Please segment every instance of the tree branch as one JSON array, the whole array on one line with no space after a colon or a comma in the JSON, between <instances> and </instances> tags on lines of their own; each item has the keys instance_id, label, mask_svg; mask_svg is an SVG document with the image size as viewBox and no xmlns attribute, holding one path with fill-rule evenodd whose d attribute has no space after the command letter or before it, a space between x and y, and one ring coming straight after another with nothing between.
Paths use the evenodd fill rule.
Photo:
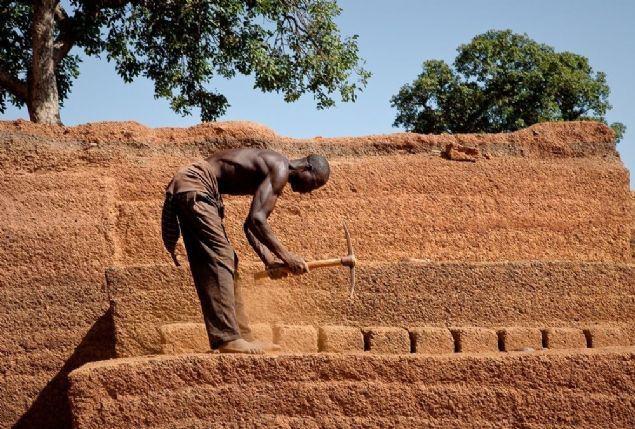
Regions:
<instances>
[{"instance_id":1,"label":"tree branch","mask_svg":"<svg viewBox=\"0 0 635 429\"><path fill-rule=\"evenodd\" d=\"M77 41L77 36L76 31L73 27L73 23L83 19L90 20L96 18L101 10L106 9L110 9L122 7L132 0L104 0L89 2L84 11L77 11L71 19L59 2L55 11L55 18L60 27L60 34L54 43L54 60L56 65L67 55Z\"/></svg>"},{"instance_id":2,"label":"tree branch","mask_svg":"<svg viewBox=\"0 0 635 429\"><path fill-rule=\"evenodd\" d=\"M64 25L68 20L68 15L61 3L58 3L56 8L55 11L55 19L60 25Z\"/></svg>"},{"instance_id":3,"label":"tree branch","mask_svg":"<svg viewBox=\"0 0 635 429\"><path fill-rule=\"evenodd\" d=\"M25 82L11 75L4 70L0 69L0 87L8 91L17 98L24 102L27 102L28 96L28 90L27 86Z\"/></svg>"},{"instance_id":4,"label":"tree branch","mask_svg":"<svg viewBox=\"0 0 635 429\"><path fill-rule=\"evenodd\" d=\"M58 2L55 12L55 19L60 28L60 34L54 43L54 61L56 65L66 56L73 46L76 40L69 17L62 5Z\"/></svg>"},{"instance_id":5,"label":"tree branch","mask_svg":"<svg viewBox=\"0 0 635 429\"><path fill-rule=\"evenodd\" d=\"M316 54L321 55L322 51L321 45L315 38L313 34L308 30L308 26L304 19L301 18L301 16L295 17L293 15L285 14L284 19L293 24L295 34L302 34L307 37L308 40L315 50ZM308 51L306 48L302 50L306 53Z\"/></svg>"}]
</instances>

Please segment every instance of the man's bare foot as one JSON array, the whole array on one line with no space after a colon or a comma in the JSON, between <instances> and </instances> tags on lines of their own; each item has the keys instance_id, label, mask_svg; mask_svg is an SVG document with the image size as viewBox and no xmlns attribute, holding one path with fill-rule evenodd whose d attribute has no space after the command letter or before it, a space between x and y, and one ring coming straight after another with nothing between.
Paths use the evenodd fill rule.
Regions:
<instances>
[{"instance_id":1,"label":"man's bare foot","mask_svg":"<svg viewBox=\"0 0 635 429\"><path fill-rule=\"evenodd\" d=\"M224 353L230 353L253 354L263 354L265 351L262 345L246 341L246 340L241 338L225 343L218 347L219 352Z\"/></svg>"},{"instance_id":2,"label":"man's bare foot","mask_svg":"<svg viewBox=\"0 0 635 429\"><path fill-rule=\"evenodd\" d=\"M264 352L277 352L281 350L281 346L278 345L268 341L260 340L257 339L250 342L253 344L257 344L261 347Z\"/></svg>"}]
</instances>

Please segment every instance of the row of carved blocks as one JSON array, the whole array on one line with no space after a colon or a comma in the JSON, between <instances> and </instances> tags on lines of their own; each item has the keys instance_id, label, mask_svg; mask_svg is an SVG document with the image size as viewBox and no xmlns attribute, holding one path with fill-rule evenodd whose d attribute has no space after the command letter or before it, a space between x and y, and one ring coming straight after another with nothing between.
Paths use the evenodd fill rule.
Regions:
<instances>
[{"instance_id":1,"label":"row of carved blocks","mask_svg":"<svg viewBox=\"0 0 635 429\"><path fill-rule=\"evenodd\" d=\"M252 328L252 334L255 338L279 344L284 352L306 353L325 352L339 353L368 352L382 354L403 354L407 353L442 354L459 352L470 353L503 351L507 352L549 349L597 348L601 347L629 345L620 329L613 326L595 326L584 329L562 327L550 328L509 327L494 329L479 327L416 327L407 329L398 327L369 327L361 328L349 326L321 326L317 328L311 325L284 325L254 324ZM204 352L210 349L204 325L197 323L175 323L161 326L164 354Z\"/></svg>"}]
</instances>

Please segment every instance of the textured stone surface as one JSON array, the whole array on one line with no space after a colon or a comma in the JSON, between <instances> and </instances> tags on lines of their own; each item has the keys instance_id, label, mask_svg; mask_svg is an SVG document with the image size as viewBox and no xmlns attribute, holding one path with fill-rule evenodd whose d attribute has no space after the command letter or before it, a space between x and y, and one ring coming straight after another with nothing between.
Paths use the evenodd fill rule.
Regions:
<instances>
[{"instance_id":1,"label":"textured stone surface","mask_svg":"<svg viewBox=\"0 0 635 429\"><path fill-rule=\"evenodd\" d=\"M401 354L410 353L411 349L411 345L409 333L406 329L395 327L365 327L363 330L365 338L365 344L369 351L376 354Z\"/></svg>"},{"instance_id":2,"label":"textured stone surface","mask_svg":"<svg viewBox=\"0 0 635 429\"><path fill-rule=\"evenodd\" d=\"M274 334L274 342L282 347L282 352L297 353L314 353L318 351L318 331L314 326L308 325L286 325L280 324L274 326L273 332Z\"/></svg>"},{"instance_id":3,"label":"textured stone surface","mask_svg":"<svg viewBox=\"0 0 635 429\"><path fill-rule=\"evenodd\" d=\"M521 351L529 349L538 350L542 350L542 331L538 328L514 327L506 327L498 330L498 333L503 347L503 351L509 352L516 351Z\"/></svg>"},{"instance_id":4,"label":"textured stone surface","mask_svg":"<svg viewBox=\"0 0 635 429\"><path fill-rule=\"evenodd\" d=\"M545 338L546 347L550 349L564 349L587 348L587 342L583 330L575 328L560 327L558 328L548 328L543 331Z\"/></svg>"},{"instance_id":5,"label":"textured stone surface","mask_svg":"<svg viewBox=\"0 0 635 429\"><path fill-rule=\"evenodd\" d=\"M69 371L89 361L113 357L112 315L108 310L108 299L104 286L104 269L113 263L114 253L112 199L114 191L112 182L102 175L94 175L89 171L47 171L34 173L16 172L20 165L0 169L0 297L0 425L3 429L19 424L20 428L70 427L70 413L66 399L66 376ZM0 159L7 155L8 148L4 147L0 135Z\"/></svg>"},{"instance_id":6,"label":"textured stone surface","mask_svg":"<svg viewBox=\"0 0 635 429\"><path fill-rule=\"evenodd\" d=\"M620 327L603 325L598 325L596 326L592 326L584 330L585 336L587 340L587 345L593 348L616 346L626 346L631 345L629 339L625 336L624 331Z\"/></svg>"},{"instance_id":7,"label":"textured stone surface","mask_svg":"<svg viewBox=\"0 0 635 429\"><path fill-rule=\"evenodd\" d=\"M71 374L71 402L76 429L185 428L272 426L279 427L430 427L445 428L468 427L528 427L532 428L563 427L633 427L635 423L634 405L635 391L635 350L630 349L585 349L578 351L550 351L528 354L449 355L431 356L414 354L395 356L364 354L332 354L257 356L232 356L207 354L120 359L86 365Z\"/></svg>"},{"instance_id":8,"label":"textured stone surface","mask_svg":"<svg viewBox=\"0 0 635 429\"><path fill-rule=\"evenodd\" d=\"M264 323L255 323L250 325L252 336L256 339L264 341L273 342L273 328L270 324Z\"/></svg>"},{"instance_id":9,"label":"textured stone surface","mask_svg":"<svg viewBox=\"0 0 635 429\"><path fill-rule=\"evenodd\" d=\"M210 350L210 345L204 323L173 323L161 326L160 330L162 343L162 350L163 354L204 353Z\"/></svg>"},{"instance_id":10,"label":"textured stone surface","mask_svg":"<svg viewBox=\"0 0 635 429\"><path fill-rule=\"evenodd\" d=\"M137 123L100 123L69 127L42 126L22 121L0 121L0 209L4 215L0 225L0 377L0 422L12 427L20 418L20 427L69 427L70 417L65 399L66 372L83 362L113 357L112 317L115 321L118 355L161 352L159 327L164 323L202 321L186 272L181 286L168 284L171 271L150 266L145 285L128 291L130 301L112 284L104 288L104 267L137 264L158 265L171 262L162 248L158 233L159 211L165 185L178 167L225 147L268 147L292 156L313 152L327 155L333 164L330 184L307 198L286 192L270 221L282 242L309 259L331 257L344 247L341 226L331 219L354 219L349 225L359 256L368 261L394 261L407 257L462 261L533 259L561 259L630 262L631 216L627 173L616 154L611 132L599 123L543 124L513 134L426 136L408 133L353 138L298 140L278 136L264 126L244 123L208 123L187 129L149 129ZM398 308L411 301L405 326L445 319L449 309L453 313L448 323L482 323L478 319L489 310L498 326L530 320L574 320L576 307L582 324L622 322L631 338L632 280L621 281L612 269L591 275L583 268L568 294L561 283L555 287L562 292L550 295L544 271L534 270L535 278L514 282L528 272L505 273L495 282L485 282L492 290L511 284L526 292L502 302L506 307L497 308L477 292L469 275L457 277L456 290L442 293L446 281L412 280L409 293L400 295L391 291L404 271L390 269L378 282L364 282L385 292L368 294L349 308L338 294L346 289L345 282L326 282L304 297L288 288L305 280L292 280L270 294L252 292L251 305L257 322L320 323L342 324L343 316L353 323L384 324L400 319ZM244 198L227 198L227 230L243 262L256 262L240 231L249 201ZM475 147L491 157L467 164L442 160L437 152L449 143ZM486 304L482 314L463 309L461 297L465 290L468 298ZM328 274L311 273L311 279L345 278L345 270L330 270ZM586 292L595 285L608 293L604 301L597 300L598 291ZM112 312L108 310L109 299L116 298ZM386 223L389 216L403 221Z\"/></svg>"},{"instance_id":11,"label":"textured stone surface","mask_svg":"<svg viewBox=\"0 0 635 429\"><path fill-rule=\"evenodd\" d=\"M310 198L304 198L287 191L271 217L271 224L281 241L312 259L331 257L345 250L340 222L329 222L322 214L329 212L329 219L350 219L349 226L360 260L397 260L410 257L437 260L545 260L630 261L630 245L628 177L622 166L605 161L582 159L553 160L493 159L470 163L450 162L436 157L387 155L379 157L355 158L332 158L332 174L328 186L313 192ZM119 202L117 231L121 241L121 262L128 264L170 262L162 247L159 232L161 195L146 199ZM249 198L227 198L227 231L242 261L258 262L242 234L242 224L250 205ZM141 167L140 173L157 175L155 169L163 172L152 183L153 189L161 189L174 171L168 167L151 165ZM407 228L400 222L383 222L384 219L407 219ZM306 240L319 235L327 239ZM601 184L601 190L586 184ZM381 181L373 180L374 175L382 177ZM582 221L589 227L579 228ZM386 235L394 238L386 243Z\"/></svg>"},{"instance_id":12,"label":"textured stone surface","mask_svg":"<svg viewBox=\"0 0 635 429\"><path fill-rule=\"evenodd\" d=\"M455 346L454 339L450 330L445 327L417 327L409 329L413 343L414 341L414 350L416 353L427 354L440 354L455 353Z\"/></svg>"},{"instance_id":13,"label":"textured stone surface","mask_svg":"<svg viewBox=\"0 0 635 429\"><path fill-rule=\"evenodd\" d=\"M361 329L357 327L345 326L321 326L319 329L319 350L322 352L334 352L338 353L353 352L360 352L364 351L364 338Z\"/></svg>"},{"instance_id":14,"label":"textured stone surface","mask_svg":"<svg viewBox=\"0 0 635 429\"><path fill-rule=\"evenodd\" d=\"M165 265L120 269L111 268L106 271L108 290L113 303L113 316L115 328L116 348L117 356L130 356L161 353L161 337L159 329L162 325L177 322L192 322L199 323L203 320L199 304L189 270Z\"/></svg>"},{"instance_id":15,"label":"textured stone surface","mask_svg":"<svg viewBox=\"0 0 635 429\"><path fill-rule=\"evenodd\" d=\"M450 329L455 340L456 349L458 352L465 353L494 352L499 351L498 342L498 336L495 330L481 327L452 327Z\"/></svg>"},{"instance_id":16,"label":"textured stone surface","mask_svg":"<svg viewBox=\"0 0 635 429\"><path fill-rule=\"evenodd\" d=\"M624 264L565 262L450 263L372 263L360 262L357 268L357 293L352 301L347 295L348 275L346 270L331 269L315 270L306 275L281 281L254 285L250 281L250 275L259 265L243 264L242 282L247 312L252 323L271 323L366 326L424 326L428 325L483 326L520 326L536 328L561 325L583 328L608 321L623 329L627 338L635 339L635 266ZM202 318L189 271L165 265L110 269L107 273L110 295L115 304L114 320L117 332L117 352L120 357L160 353L160 338L158 329L162 324L185 321L200 322Z\"/></svg>"}]
</instances>

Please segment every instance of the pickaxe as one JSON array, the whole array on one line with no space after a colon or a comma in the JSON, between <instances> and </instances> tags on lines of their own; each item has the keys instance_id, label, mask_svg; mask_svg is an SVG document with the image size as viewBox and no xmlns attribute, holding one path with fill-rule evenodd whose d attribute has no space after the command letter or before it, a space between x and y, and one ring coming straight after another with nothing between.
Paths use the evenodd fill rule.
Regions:
<instances>
[{"instance_id":1,"label":"pickaxe","mask_svg":"<svg viewBox=\"0 0 635 429\"><path fill-rule=\"evenodd\" d=\"M349 231L345 222L343 224L347 246L348 254L344 257L311 261L307 261L307 264L310 270L316 268L339 266L345 266L350 268L350 297L352 298L354 294L356 277L355 276L355 272L356 258L354 254ZM259 272L253 275L256 280L268 277L270 272L278 272L289 273L288 267L282 266Z\"/></svg>"}]
</instances>

